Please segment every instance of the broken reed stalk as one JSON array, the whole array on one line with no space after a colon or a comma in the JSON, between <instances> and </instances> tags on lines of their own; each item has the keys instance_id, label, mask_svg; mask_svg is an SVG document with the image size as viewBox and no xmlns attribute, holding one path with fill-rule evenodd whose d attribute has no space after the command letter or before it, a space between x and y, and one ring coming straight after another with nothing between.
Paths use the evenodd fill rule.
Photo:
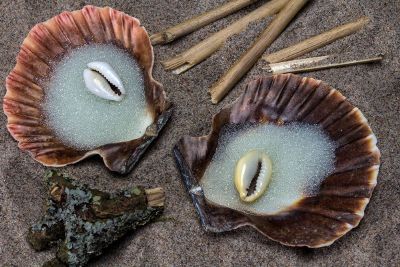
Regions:
<instances>
[{"instance_id":1,"label":"broken reed stalk","mask_svg":"<svg viewBox=\"0 0 400 267\"><path fill-rule=\"evenodd\" d=\"M300 10L309 0L291 0L278 14L271 23L261 34L254 43L229 70L210 88L209 92L211 95L211 100L213 104L217 104L233 87L250 69L254 65L264 52L281 33Z\"/></svg>"},{"instance_id":2,"label":"broken reed stalk","mask_svg":"<svg viewBox=\"0 0 400 267\"><path fill-rule=\"evenodd\" d=\"M341 55L332 55L330 56L314 57L310 58L288 61L277 63L272 63L268 65L267 69L269 73L273 75L277 74L290 73L297 73L314 71L332 68L336 68L356 65L361 64L375 63L383 60L383 55L361 59L351 60L347 61L343 61L343 59L337 58Z\"/></svg>"},{"instance_id":3,"label":"broken reed stalk","mask_svg":"<svg viewBox=\"0 0 400 267\"><path fill-rule=\"evenodd\" d=\"M164 206L165 198L165 194L163 188L159 187L151 189L145 189L146 196L147 200L147 204L151 207L162 207Z\"/></svg>"},{"instance_id":4,"label":"broken reed stalk","mask_svg":"<svg viewBox=\"0 0 400 267\"><path fill-rule=\"evenodd\" d=\"M273 0L258 8L242 18L225 28L215 33L191 48L170 59L160 62L166 70L174 70L174 74L180 74L188 70L203 61L223 46L223 45L230 36L237 34L244 30L250 23L275 14L281 10L288 2L290 0Z\"/></svg>"},{"instance_id":5,"label":"broken reed stalk","mask_svg":"<svg viewBox=\"0 0 400 267\"><path fill-rule=\"evenodd\" d=\"M281 74L290 72L296 68L300 68L306 66L314 65L327 60L330 56L331 55L327 55L325 56L313 57L309 58L301 59L294 60L281 62L268 64L264 67L262 69L266 70L268 73L273 75L276 74Z\"/></svg>"},{"instance_id":6,"label":"broken reed stalk","mask_svg":"<svg viewBox=\"0 0 400 267\"><path fill-rule=\"evenodd\" d=\"M249 5L258 1L259 0L232 0L214 9L200 15L187 20L177 25L155 34L151 35L150 38L151 42L153 45L169 43L178 38L188 34L202 27L222 18L235 12Z\"/></svg>"},{"instance_id":7,"label":"broken reed stalk","mask_svg":"<svg viewBox=\"0 0 400 267\"><path fill-rule=\"evenodd\" d=\"M298 43L297 44L268 55L264 56L263 59L269 63L274 63L291 60L298 57L322 47L333 42L334 41L352 34L356 32L365 26L369 22L369 18L363 17L355 21L339 26L321 34L317 35Z\"/></svg>"}]
</instances>

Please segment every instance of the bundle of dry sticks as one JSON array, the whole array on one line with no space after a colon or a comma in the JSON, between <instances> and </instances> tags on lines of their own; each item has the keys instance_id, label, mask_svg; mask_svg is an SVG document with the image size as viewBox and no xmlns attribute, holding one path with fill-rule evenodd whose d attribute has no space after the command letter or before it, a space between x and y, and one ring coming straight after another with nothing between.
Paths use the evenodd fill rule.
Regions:
<instances>
[{"instance_id":1,"label":"bundle of dry sticks","mask_svg":"<svg viewBox=\"0 0 400 267\"><path fill-rule=\"evenodd\" d=\"M273 20L254 42L251 46L209 90L212 103L219 103L223 98L235 85L254 65L261 57L268 63L265 68L269 74L304 72L335 67L340 67L358 64L375 62L383 60L381 55L364 59L353 60L334 55L326 55L317 57L294 60L294 59L356 32L369 22L368 17L363 17L302 41L296 44L276 52L262 56L265 51L279 36L290 22L309 0L271 0L256 9L227 27L213 34L196 45L172 58L161 62L166 70L172 70L176 74L180 74L188 70L206 59L223 46L228 38L244 30L250 23L276 14ZM153 45L169 43L202 27L237 11L260 0L232 0L216 8L151 36L151 41Z\"/></svg>"}]
</instances>

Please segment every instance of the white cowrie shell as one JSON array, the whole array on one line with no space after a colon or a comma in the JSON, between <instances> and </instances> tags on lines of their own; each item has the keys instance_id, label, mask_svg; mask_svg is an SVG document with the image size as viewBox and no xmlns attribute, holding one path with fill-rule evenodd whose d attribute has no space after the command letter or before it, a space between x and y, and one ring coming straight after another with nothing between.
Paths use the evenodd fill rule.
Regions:
<instances>
[{"instance_id":1,"label":"white cowrie shell","mask_svg":"<svg viewBox=\"0 0 400 267\"><path fill-rule=\"evenodd\" d=\"M108 63L104 62L91 62L86 66L90 67L84 70L83 75L86 87L92 93L100 97L108 100L121 101L125 94L125 90L123 86L122 81L113 69ZM114 91L112 87L112 86L114 86Z\"/></svg>"},{"instance_id":2,"label":"white cowrie shell","mask_svg":"<svg viewBox=\"0 0 400 267\"><path fill-rule=\"evenodd\" d=\"M237 163L235 169L234 176L234 180L235 186L239 194L240 199L245 202L252 202L256 200L264 194L271 180L272 172L272 164L271 160L267 154L263 151L259 150L251 150L241 157ZM253 179L257 179L256 186L255 190L248 196L248 190Z\"/></svg>"}]
</instances>

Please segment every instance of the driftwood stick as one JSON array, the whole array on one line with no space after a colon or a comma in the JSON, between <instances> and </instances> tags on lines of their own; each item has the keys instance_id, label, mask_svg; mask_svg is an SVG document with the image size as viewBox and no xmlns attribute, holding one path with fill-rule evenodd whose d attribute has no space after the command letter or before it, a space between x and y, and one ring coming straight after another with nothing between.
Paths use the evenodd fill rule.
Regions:
<instances>
[{"instance_id":1,"label":"driftwood stick","mask_svg":"<svg viewBox=\"0 0 400 267\"><path fill-rule=\"evenodd\" d=\"M187 20L177 25L155 34L151 35L150 38L151 42L153 45L169 43L178 38L188 34L198 29L215 21L233 13L249 5L258 1L259 0L232 0L214 9L200 15Z\"/></svg>"},{"instance_id":2,"label":"driftwood stick","mask_svg":"<svg viewBox=\"0 0 400 267\"><path fill-rule=\"evenodd\" d=\"M269 74L273 75L277 74L292 73L297 73L308 72L326 69L333 68L337 68L362 64L375 63L384 60L382 55L360 59L348 59L342 55L328 55L330 56L325 56L308 58L295 60L276 63L272 63L268 65L263 69L266 69Z\"/></svg>"},{"instance_id":3,"label":"driftwood stick","mask_svg":"<svg viewBox=\"0 0 400 267\"><path fill-rule=\"evenodd\" d=\"M355 21L339 26L321 34L317 35L305 40L298 43L294 45L263 57L263 59L269 63L275 63L283 61L287 61L296 58L333 42L334 41L352 34L356 32L365 26L369 22L369 18L363 17Z\"/></svg>"},{"instance_id":4,"label":"driftwood stick","mask_svg":"<svg viewBox=\"0 0 400 267\"><path fill-rule=\"evenodd\" d=\"M174 74L180 74L184 72L203 61L219 49L231 35L237 34L244 30L250 23L275 14L281 10L288 2L290 0L272 0L253 11L248 14L227 27L215 33L191 48L170 59L161 62L166 70L174 70Z\"/></svg>"},{"instance_id":5,"label":"driftwood stick","mask_svg":"<svg viewBox=\"0 0 400 267\"><path fill-rule=\"evenodd\" d=\"M250 69L254 65L264 52L281 33L299 11L309 0L291 0L278 14L272 22L262 33L254 43L249 50L246 51L241 57L220 79L209 91L211 95L211 101L215 104L219 102L233 87Z\"/></svg>"}]
</instances>

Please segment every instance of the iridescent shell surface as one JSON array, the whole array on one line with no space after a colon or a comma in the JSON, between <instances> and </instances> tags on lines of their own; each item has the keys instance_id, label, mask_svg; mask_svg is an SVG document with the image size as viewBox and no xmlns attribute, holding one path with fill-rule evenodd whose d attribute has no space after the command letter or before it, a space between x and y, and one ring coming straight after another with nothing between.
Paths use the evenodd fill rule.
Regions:
<instances>
[{"instance_id":1,"label":"iridescent shell surface","mask_svg":"<svg viewBox=\"0 0 400 267\"><path fill-rule=\"evenodd\" d=\"M210 134L199 137L184 136L174 148L175 157L187 190L200 217L201 223L207 231L216 232L230 231L242 226L250 225L269 238L289 246L321 247L329 245L359 224L377 181L380 162L380 152L376 145L377 140L362 113L355 107L339 92L323 82L314 79L288 74L256 79L248 84L243 94L231 105L223 109L214 116ZM246 213L213 204L206 199L202 189L199 185L205 171L212 158L218 144L219 135L224 125L246 123L264 123L266 122L282 125L292 122L298 122L320 125L329 137L335 141L337 145L335 152L335 168L332 174L324 178L317 193L313 196L305 197L283 211L270 215L260 215Z\"/></svg>"},{"instance_id":2,"label":"iridescent shell surface","mask_svg":"<svg viewBox=\"0 0 400 267\"><path fill-rule=\"evenodd\" d=\"M32 157L44 165L58 167L77 162L89 156L97 154L103 158L105 164L110 170L124 174L131 171L149 145L157 136L170 117L172 111L165 95L162 85L153 79L152 75L153 61L153 50L147 33L138 20L124 13L108 7L101 8L93 6L86 6L81 10L70 12L65 12L33 27L24 41L18 56L16 65L7 78L6 83L7 92L3 102L3 109L8 118L8 129L11 134L18 142L21 149L29 152ZM88 44L106 44L111 43L126 50L136 59L143 71L145 83L145 96L148 107L154 118L153 124L148 127L146 133L140 138L126 142L107 144L91 150L78 150L64 145L44 123L40 104L44 98L46 88L40 85L40 81L47 80L51 70L51 62L57 61L70 50Z\"/></svg>"}]
</instances>

